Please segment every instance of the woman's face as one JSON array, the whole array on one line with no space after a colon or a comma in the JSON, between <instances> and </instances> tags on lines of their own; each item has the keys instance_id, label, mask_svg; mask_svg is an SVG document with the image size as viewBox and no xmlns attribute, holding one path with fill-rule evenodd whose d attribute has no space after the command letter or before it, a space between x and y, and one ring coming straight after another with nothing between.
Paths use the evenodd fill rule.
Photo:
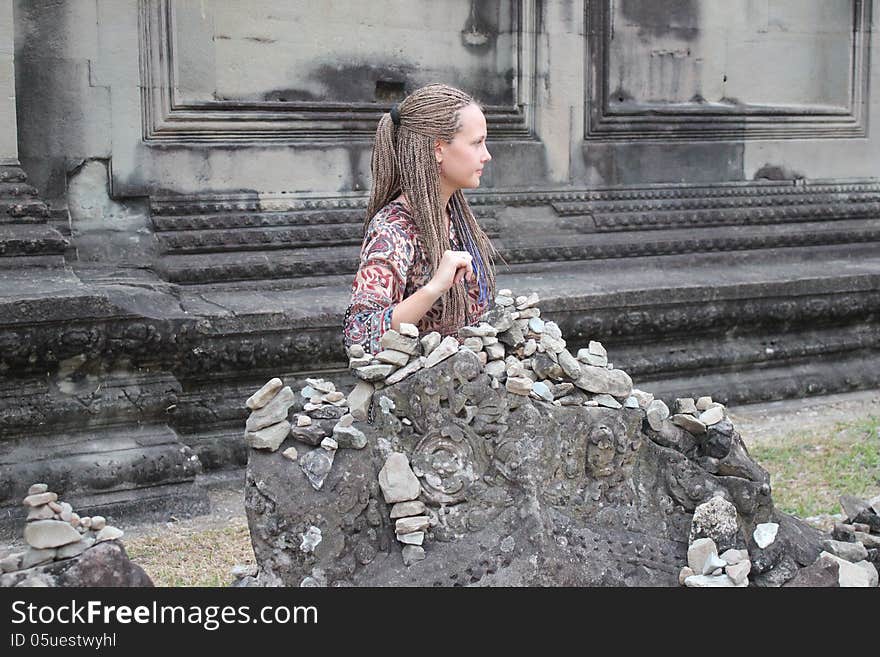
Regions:
<instances>
[{"instance_id":1,"label":"woman's face","mask_svg":"<svg viewBox=\"0 0 880 657\"><path fill-rule=\"evenodd\" d=\"M436 152L440 160L440 173L441 183L450 193L462 188L478 188L483 167L492 158L486 147L486 120L480 108L473 103L459 110L461 126L451 142L438 141Z\"/></svg>"}]
</instances>

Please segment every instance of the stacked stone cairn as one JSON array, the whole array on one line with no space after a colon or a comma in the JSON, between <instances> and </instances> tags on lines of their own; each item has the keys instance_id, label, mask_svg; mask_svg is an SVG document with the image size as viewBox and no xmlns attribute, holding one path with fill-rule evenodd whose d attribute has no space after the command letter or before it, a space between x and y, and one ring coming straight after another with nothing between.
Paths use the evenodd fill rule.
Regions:
<instances>
[{"instance_id":1,"label":"stacked stone cairn","mask_svg":"<svg viewBox=\"0 0 880 657\"><path fill-rule=\"evenodd\" d=\"M28 512L24 533L24 538L29 547L26 551L11 554L0 560L0 572L9 573L77 556L97 543L119 539L123 536L123 531L106 523L106 519L102 516L80 517L69 503L59 500L57 494L48 490L48 484L35 482L29 489L23 503Z\"/></svg>"},{"instance_id":2,"label":"stacked stone cairn","mask_svg":"<svg viewBox=\"0 0 880 657\"><path fill-rule=\"evenodd\" d=\"M831 533L831 538L823 542L824 550L813 567L831 569L837 566L839 586L878 586L878 568L880 568L880 494L869 500L865 500L849 495L844 495L839 499L845 518L845 522L835 524Z\"/></svg>"}]
</instances>

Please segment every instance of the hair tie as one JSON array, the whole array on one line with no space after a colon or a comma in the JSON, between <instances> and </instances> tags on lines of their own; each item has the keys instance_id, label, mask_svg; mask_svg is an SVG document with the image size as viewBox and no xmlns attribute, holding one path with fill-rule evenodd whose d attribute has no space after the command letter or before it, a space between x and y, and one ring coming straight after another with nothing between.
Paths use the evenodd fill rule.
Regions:
<instances>
[{"instance_id":1,"label":"hair tie","mask_svg":"<svg viewBox=\"0 0 880 657\"><path fill-rule=\"evenodd\" d=\"M400 126L400 118L398 105L396 102L391 108L390 113L392 121L395 126Z\"/></svg>"}]
</instances>

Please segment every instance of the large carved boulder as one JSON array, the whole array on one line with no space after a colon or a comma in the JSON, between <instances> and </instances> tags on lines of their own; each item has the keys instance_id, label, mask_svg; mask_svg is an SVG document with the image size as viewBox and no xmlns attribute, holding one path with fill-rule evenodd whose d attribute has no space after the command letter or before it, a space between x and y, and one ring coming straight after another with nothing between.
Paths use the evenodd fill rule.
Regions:
<instances>
[{"instance_id":1,"label":"large carved boulder","mask_svg":"<svg viewBox=\"0 0 880 657\"><path fill-rule=\"evenodd\" d=\"M562 369L547 365L554 380L543 387L510 362L507 384L501 386L472 348L461 346L428 367L424 360L405 377L372 393L371 422L346 416L345 426L362 432L365 440L346 447L331 438L315 448L290 436L274 450L251 449L247 470L246 509L259 571L255 582L264 585L307 586L449 586L472 585L610 586L679 586L679 573L687 563L694 509L718 496L735 506L738 531L724 527L725 542L749 552L752 585L780 586L819 558L825 535L774 508L768 474L752 460L734 426L719 412L682 408L669 419L646 394L622 397L623 390L597 394L584 385L563 389L575 403L561 403ZM777 524L774 542L760 548L753 537L756 526ZM568 378L590 376L559 351ZM585 364L605 357L596 348L578 359ZM317 461L323 464L319 486L308 470ZM554 349L552 340L564 341L550 334L546 352ZM419 486L406 492L412 474ZM527 333L511 340L518 349ZM290 459L292 445L300 456Z\"/></svg>"}]
</instances>

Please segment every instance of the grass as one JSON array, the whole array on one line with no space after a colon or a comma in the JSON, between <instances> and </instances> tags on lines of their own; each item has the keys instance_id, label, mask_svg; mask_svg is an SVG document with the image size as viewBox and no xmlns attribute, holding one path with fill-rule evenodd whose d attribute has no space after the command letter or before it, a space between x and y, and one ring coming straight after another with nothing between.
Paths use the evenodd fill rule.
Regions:
<instances>
[{"instance_id":1,"label":"grass","mask_svg":"<svg viewBox=\"0 0 880 657\"><path fill-rule=\"evenodd\" d=\"M749 450L752 457L770 472L773 498L777 508L801 517L840 513L839 495L849 494L864 498L872 497L880 491L880 418L870 415L845 423L836 423L830 431L819 431L790 433L774 439L766 439Z\"/></svg>"},{"instance_id":2,"label":"grass","mask_svg":"<svg viewBox=\"0 0 880 657\"><path fill-rule=\"evenodd\" d=\"M232 582L231 568L238 564L255 564L255 558L252 550L247 522L243 518L230 521L226 526L215 528L193 527L158 528L150 533L125 539L126 550L130 558L144 569L156 586L171 587L226 587Z\"/></svg>"}]
</instances>

